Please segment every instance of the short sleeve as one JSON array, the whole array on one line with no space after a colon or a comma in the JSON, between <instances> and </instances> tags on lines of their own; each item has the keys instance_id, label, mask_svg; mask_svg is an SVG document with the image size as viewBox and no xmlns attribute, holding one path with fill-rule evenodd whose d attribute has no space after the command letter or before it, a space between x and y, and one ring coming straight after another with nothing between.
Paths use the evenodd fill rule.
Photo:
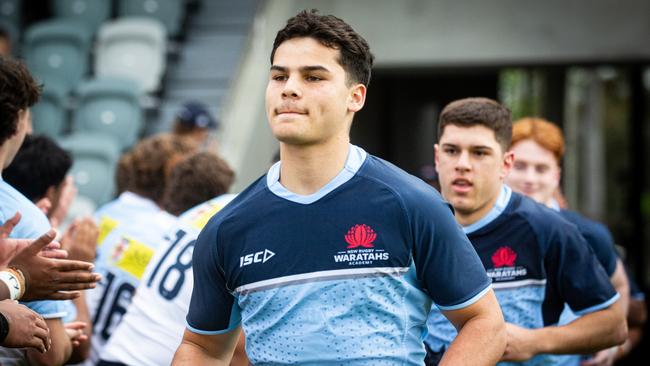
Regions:
<instances>
[{"instance_id":1,"label":"short sleeve","mask_svg":"<svg viewBox=\"0 0 650 366\"><path fill-rule=\"evenodd\" d=\"M575 226L568 223L556 229L551 237L546 258L546 267L549 272L548 276L552 286L556 289L560 296L576 314L582 315L609 307L613 303L620 297L611 284L607 274L590 247Z\"/></svg>"},{"instance_id":2,"label":"short sleeve","mask_svg":"<svg viewBox=\"0 0 650 366\"><path fill-rule=\"evenodd\" d=\"M224 270L218 265L219 261L217 250L217 226L210 222L200 234L195 245L193 256L193 263L194 285L188 314L186 318L188 329L199 334L220 334L225 333L237 327L241 321L240 311L236 299L227 288Z\"/></svg>"},{"instance_id":3,"label":"short sleeve","mask_svg":"<svg viewBox=\"0 0 650 366\"><path fill-rule=\"evenodd\" d=\"M49 300L45 301L34 301L22 303L26 306L35 312L39 314L45 319L50 319L63 318L67 316L68 312L67 301L54 301Z\"/></svg>"},{"instance_id":4,"label":"short sleeve","mask_svg":"<svg viewBox=\"0 0 650 366\"><path fill-rule=\"evenodd\" d=\"M466 307L479 300L490 288L491 282L478 255L469 240L455 220L451 207L439 198L432 202L428 200L422 200L412 211L412 230L414 237L414 260L417 276L432 299L441 310L454 310Z\"/></svg>"}]
</instances>

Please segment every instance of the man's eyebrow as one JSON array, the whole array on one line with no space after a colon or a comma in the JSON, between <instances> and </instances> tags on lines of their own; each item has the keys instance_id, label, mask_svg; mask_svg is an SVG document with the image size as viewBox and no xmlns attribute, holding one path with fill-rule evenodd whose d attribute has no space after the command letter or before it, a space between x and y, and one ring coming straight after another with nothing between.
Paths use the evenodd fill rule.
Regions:
<instances>
[{"instance_id":1,"label":"man's eyebrow","mask_svg":"<svg viewBox=\"0 0 650 366\"><path fill-rule=\"evenodd\" d=\"M322 71L326 72L330 72L328 69L323 66L317 65L313 65L315 66L304 66L300 68L300 71L303 72Z\"/></svg>"},{"instance_id":2,"label":"man's eyebrow","mask_svg":"<svg viewBox=\"0 0 650 366\"><path fill-rule=\"evenodd\" d=\"M299 68L299 71L303 73L308 72L319 71L330 72L330 70L323 66L317 65L311 65L309 66L303 66ZM283 66L276 65L272 65L270 69L271 71L286 72L288 71L288 68Z\"/></svg>"}]
</instances>

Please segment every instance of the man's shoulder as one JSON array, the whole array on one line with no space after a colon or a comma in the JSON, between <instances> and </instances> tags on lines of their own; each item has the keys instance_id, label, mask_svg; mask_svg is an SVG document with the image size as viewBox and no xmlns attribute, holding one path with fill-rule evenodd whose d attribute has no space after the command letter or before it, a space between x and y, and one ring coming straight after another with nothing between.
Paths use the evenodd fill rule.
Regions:
<instances>
[{"instance_id":1,"label":"man's shoulder","mask_svg":"<svg viewBox=\"0 0 650 366\"><path fill-rule=\"evenodd\" d=\"M21 216L21 220L11 233L10 237L21 238L35 238L47 232L51 227L47 218L43 212L33 203L23 195L8 184L2 180L0 187L0 202L3 202L0 206L1 217L2 221L6 220L12 217L16 212L20 212Z\"/></svg>"},{"instance_id":2,"label":"man's shoulder","mask_svg":"<svg viewBox=\"0 0 650 366\"><path fill-rule=\"evenodd\" d=\"M256 209L260 205L265 205L265 200L270 196L267 188L266 190L266 174L256 180L240 193L235 196L229 195L223 198L223 202L228 203L223 207L219 208L204 226L203 231L208 231L212 232L219 228L228 217L236 212L245 215L248 213L254 214ZM218 197L217 201L222 201Z\"/></svg>"}]
</instances>

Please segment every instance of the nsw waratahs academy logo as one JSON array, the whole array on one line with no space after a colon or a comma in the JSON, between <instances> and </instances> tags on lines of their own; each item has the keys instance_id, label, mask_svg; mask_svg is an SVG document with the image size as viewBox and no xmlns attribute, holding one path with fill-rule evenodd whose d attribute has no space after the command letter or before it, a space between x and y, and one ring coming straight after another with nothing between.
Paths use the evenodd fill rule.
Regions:
<instances>
[{"instance_id":1,"label":"nsw waratahs academy logo","mask_svg":"<svg viewBox=\"0 0 650 366\"><path fill-rule=\"evenodd\" d=\"M389 258L389 253L382 249L376 249L374 243L378 237L378 233L367 224L356 224L351 227L344 236L345 242L348 244L345 250L338 252L334 257L335 263L346 263L351 266L370 265L377 261L387 261Z\"/></svg>"},{"instance_id":2,"label":"nsw waratahs academy logo","mask_svg":"<svg viewBox=\"0 0 650 366\"><path fill-rule=\"evenodd\" d=\"M493 266L487 269L487 273L490 278L492 278L493 282L507 281L520 279L527 275L527 269L522 266L516 266L517 253L511 248L507 246L502 246L494 252L491 258Z\"/></svg>"}]
</instances>

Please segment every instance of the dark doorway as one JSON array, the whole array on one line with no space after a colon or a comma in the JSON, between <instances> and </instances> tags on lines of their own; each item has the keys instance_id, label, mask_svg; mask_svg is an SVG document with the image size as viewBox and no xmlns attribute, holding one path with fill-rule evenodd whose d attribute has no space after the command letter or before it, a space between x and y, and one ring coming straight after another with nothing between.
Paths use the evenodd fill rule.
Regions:
<instances>
[{"instance_id":1,"label":"dark doorway","mask_svg":"<svg viewBox=\"0 0 650 366\"><path fill-rule=\"evenodd\" d=\"M369 88L365 108L356 115L351 134L352 142L362 147L370 153L392 162L408 172L416 175L421 166L433 163L433 146L437 139L437 120L439 112L448 103L459 98L480 96L497 99L499 73L498 69L460 70L433 71L429 70L375 70Z\"/></svg>"}]
</instances>

